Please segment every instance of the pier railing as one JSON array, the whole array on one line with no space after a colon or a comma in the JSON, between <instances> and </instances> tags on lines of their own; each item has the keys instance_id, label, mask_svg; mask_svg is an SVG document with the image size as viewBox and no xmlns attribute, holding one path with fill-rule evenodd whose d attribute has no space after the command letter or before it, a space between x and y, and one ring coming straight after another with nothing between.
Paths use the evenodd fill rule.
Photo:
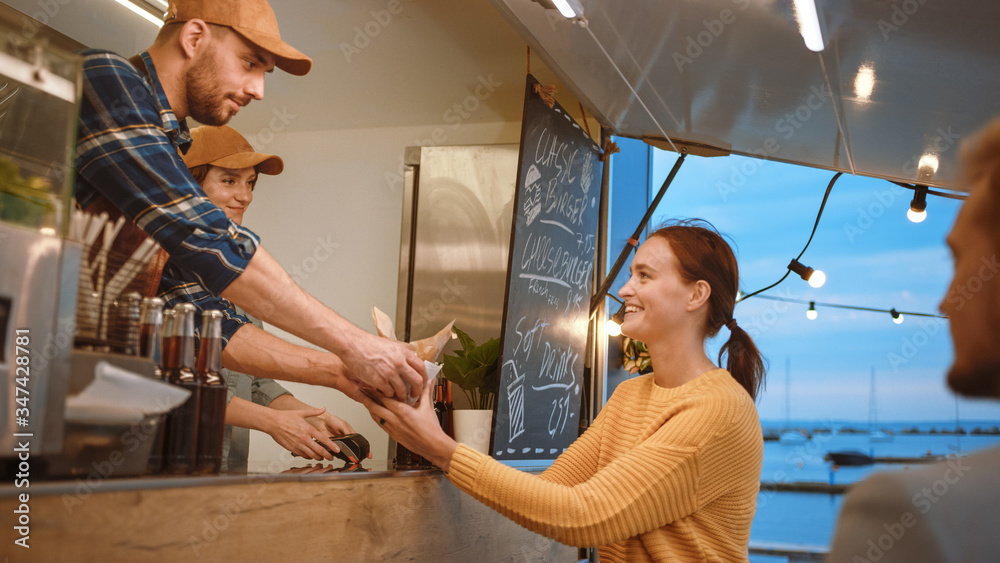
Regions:
<instances>
[{"instance_id":1,"label":"pier railing","mask_svg":"<svg viewBox=\"0 0 1000 563\"><path fill-rule=\"evenodd\" d=\"M749 548L749 555L762 555L774 557L786 557L789 563L801 563L822 562L828 552L828 548L821 546L789 544L778 542L769 542L751 541Z\"/></svg>"}]
</instances>

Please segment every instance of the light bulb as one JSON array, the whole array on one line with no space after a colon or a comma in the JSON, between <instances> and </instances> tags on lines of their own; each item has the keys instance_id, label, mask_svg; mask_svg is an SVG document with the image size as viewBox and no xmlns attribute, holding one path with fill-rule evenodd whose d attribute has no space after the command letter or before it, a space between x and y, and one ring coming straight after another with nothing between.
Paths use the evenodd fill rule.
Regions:
<instances>
[{"instance_id":1,"label":"light bulb","mask_svg":"<svg viewBox=\"0 0 1000 563\"><path fill-rule=\"evenodd\" d=\"M815 302L810 302L810 306L806 313L806 317L810 320L814 320L818 317L818 313L815 308Z\"/></svg>"},{"instance_id":2,"label":"light bulb","mask_svg":"<svg viewBox=\"0 0 1000 563\"><path fill-rule=\"evenodd\" d=\"M820 270L814 270L814 269L804 265L796 259L792 259L788 266L788 269L800 276L803 280L808 282L812 287L817 288L821 287L826 282L826 275Z\"/></svg>"},{"instance_id":3,"label":"light bulb","mask_svg":"<svg viewBox=\"0 0 1000 563\"><path fill-rule=\"evenodd\" d=\"M898 324L902 324L904 320L904 316L901 314L897 314L897 316L893 317L893 322L898 325Z\"/></svg>"},{"instance_id":4,"label":"light bulb","mask_svg":"<svg viewBox=\"0 0 1000 563\"><path fill-rule=\"evenodd\" d=\"M821 270L814 270L812 274L807 281L811 287L815 288L819 288L823 286L826 281L826 277L825 273Z\"/></svg>"},{"instance_id":5,"label":"light bulb","mask_svg":"<svg viewBox=\"0 0 1000 563\"><path fill-rule=\"evenodd\" d=\"M918 211L911 208L907 212L907 217L911 222L915 223L919 223L923 222L927 218L927 214L926 210Z\"/></svg>"},{"instance_id":6,"label":"light bulb","mask_svg":"<svg viewBox=\"0 0 1000 563\"><path fill-rule=\"evenodd\" d=\"M928 192L927 186L920 185L916 185L914 192L914 196L911 201L907 216L909 220L915 223L921 223L926 217L926 210L927 204L926 199Z\"/></svg>"},{"instance_id":7,"label":"light bulb","mask_svg":"<svg viewBox=\"0 0 1000 563\"><path fill-rule=\"evenodd\" d=\"M605 329L608 336L612 336L613 337L621 335L621 325L612 320L608 320L605 325Z\"/></svg>"}]
</instances>

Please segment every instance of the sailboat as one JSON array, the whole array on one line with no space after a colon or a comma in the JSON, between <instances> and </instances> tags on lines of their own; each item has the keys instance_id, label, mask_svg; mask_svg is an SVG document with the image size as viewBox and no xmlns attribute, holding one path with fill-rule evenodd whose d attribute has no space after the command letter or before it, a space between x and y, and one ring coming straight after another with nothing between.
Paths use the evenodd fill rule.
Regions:
<instances>
[{"instance_id":1,"label":"sailboat","mask_svg":"<svg viewBox=\"0 0 1000 563\"><path fill-rule=\"evenodd\" d=\"M791 430L790 425L790 358L786 356L786 366L785 405L785 426L779 438L779 444L792 445L802 444L807 441L805 436L798 430Z\"/></svg>"},{"instance_id":2,"label":"sailboat","mask_svg":"<svg viewBox=\"0 0 1000 563\"><path fill-rule=\"evenodd\" d=\"M888 442L893 440L893 435L884 433L876 428L877 424L876 386L875 383L875 369L872 365L870 373L870 391L869 414L869 425L868 436L869 442Z\"/></svg>"}]
</instances>

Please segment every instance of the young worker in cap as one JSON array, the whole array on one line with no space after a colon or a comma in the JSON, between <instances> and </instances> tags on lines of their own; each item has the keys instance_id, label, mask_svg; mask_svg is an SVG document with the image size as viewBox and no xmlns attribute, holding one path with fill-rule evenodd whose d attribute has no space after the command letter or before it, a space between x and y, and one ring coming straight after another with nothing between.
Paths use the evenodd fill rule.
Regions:
<instances>
[{"instance_id":1,"label":"young worker in cap","mask_svg":"<svg viewBox=\"0 0 1000 563\"><path fill-rule=\"evenodd\" d=\"M82 209L124 214L151 237L212 296L223 296L270 323L338 355L349 367L352 380L361 387L376 389L386 396L404 400L408 384L416 395L423 388L425 374L424 363L402 345L361 330L302 290L260 244L254 232L230 222L222 211L208 201L180 158L190 142L186 117L211 125L223 125L245 105L264 96L264 76L276 66L296 76L308 73L312 60L282 40L274 14L266 0L171 0L163 27L149 50L128 60L107 51L84 51L83 93L77 144L76 199ZM309 375L303 383L331 384L318 375Z\"/></svg>"},{"instance_id":2,"label":"young worker in cap","mask_svg":"<svg viewBox=\"0 0 1000 563\"><path fill-rule=\"evenodd\" d=\"M346 376L343 363L333 354L297 346L263 331L259 320L247 316L225 299L208 295L171 259L166 263L160 285L160 295L170 307L183 302L193 302L200 310L215 309L223 312L223 370L227 383L226 431L223 447L223 470L246 470L251 428L265 432L284 448L306 458L317 460L334 458L322 445L337 451L338 447L328 437L355 432L349 423L320 408L315 408L299 400L270 377L288 380L302 380L308 372L324 373L334 382L332 386L350 395L355 389ZM283 169L283 162L279 156L258 153L234 128L203 126L191 130L192 143L183 160L209 200L218 207L237 225L242 225L243 217L251 202L259 174L278 175Z\"/></svg>"}]
</instances>

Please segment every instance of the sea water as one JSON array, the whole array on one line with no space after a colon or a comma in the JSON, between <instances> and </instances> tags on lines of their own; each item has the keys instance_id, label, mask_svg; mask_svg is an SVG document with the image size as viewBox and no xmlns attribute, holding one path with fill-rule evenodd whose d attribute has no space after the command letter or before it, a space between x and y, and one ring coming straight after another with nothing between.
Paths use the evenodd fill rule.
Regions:
<instances>
[{"instance_id":1,"label":"sea water","mask_svg":"<svg viewBox=\"0 0 1000 563\"><path fill-rule=\"evenodd\" d=\"M863 479L874 471L887 470L902 470L915 464L880 464L858 467L835 467L823 458L828 451L856 450L874 457L907 457L965 455L984 448L1000 445L1000 435L955 433L956 426L954 422L921 422L879 423L877 428L891 434L890 441L869 441L867 424L849 423L796 421L787 426L804 430L810 438L799 444L783 444L776 440L765 441L761 480L764 484L758 498L757 509L751 532L751 544L778 543L829 548L843 499L842 494L787 492L765 485L769 483L785 484L806 482L817 483L850 484ZM988 429L1000 425L999 421L961 421L960 427L967 433L977 428ZM787 424L764 421L765 434L777 435ZM755 563L785 562L784 558L754 555L750 560ZM918 434L903 433L905 430L922 432Z\"/></svg>"}]
</instances>

